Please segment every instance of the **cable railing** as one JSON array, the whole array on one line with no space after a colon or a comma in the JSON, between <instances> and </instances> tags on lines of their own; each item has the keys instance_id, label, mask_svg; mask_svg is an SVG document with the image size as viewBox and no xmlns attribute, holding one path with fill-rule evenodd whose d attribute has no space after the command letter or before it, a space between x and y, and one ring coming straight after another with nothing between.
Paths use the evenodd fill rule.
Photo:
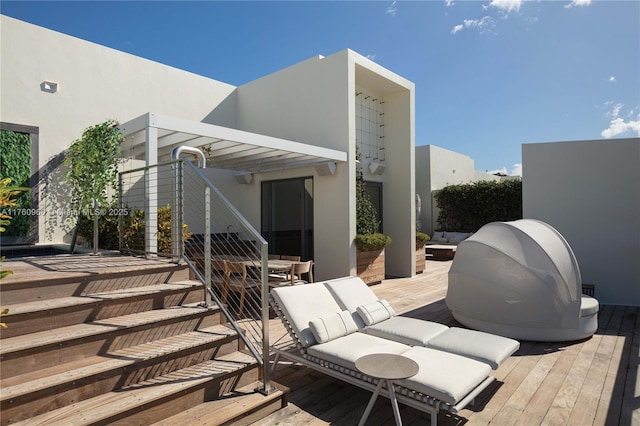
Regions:
<instances>
[{"instance_id":1,"label":"cable railing","mask_svg":"<svg viewBox=\"0 0 640 426\"><path fill-rule=\"evenodd\" d=\"M120 238L120 250L127 253L170 257L176 262L186 261L193 273L205 286L203 305L208 307L217 306L261 367L262 393L268 394L274 389L270 382L269 361L268 246L265 240L224 196L199 168L189 161L176 160L120 173L120 210L127 213L121 215Z\"/></svg>"}]
</instances>

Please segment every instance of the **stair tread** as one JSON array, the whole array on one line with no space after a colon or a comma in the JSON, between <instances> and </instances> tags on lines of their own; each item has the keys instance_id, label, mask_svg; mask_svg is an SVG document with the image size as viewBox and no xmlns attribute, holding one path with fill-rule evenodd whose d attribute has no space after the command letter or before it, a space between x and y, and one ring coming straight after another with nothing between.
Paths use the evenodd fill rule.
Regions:
<instances>
[{"instance_id":1,"label":"stair tread","mask_svg":"<svg viewBox=\"0 0 640 426\"><path fill-rule=\"evenodd\" d=\"M58 345L62 342L70 341L108 333L118 330L154 323L160 321L195 315L212 309L207 308L195 303L185 305L147 311L80 324L62 327L52 330L37 332L25 335L2 339L2 344L0 348L0 355L54 344Z\"/></svg>"},{"instance_id":2,"label":"stair tread","mask_svg":"<svg viewBox=\"0 0 640 426\"><path fill-rule=\"evenodd\" d=\"M52 387L134 364L143 361L161 357L168 354L207 344L237 334L233 329L223 325L217 325L186 333L123 349L108 352L104 355L98 355L67 363L46 369L8 378L3 380L0 395L0 401L4 401Z\"/></svg>"},{"instance_id":3,"label":"stair tread","mask_svg":"<svg viewBox=\"0 0 640 426\"><path fill-rule=\"evenodd\" d=\"M216 359L185 368L147 381L135 384L115 392L110 392L28 419L15 423L15 425L78 425L91 424L95 422L106 421L113 416L152 402L203 384L213 379L248 367L256 363L255 357L239 352L235 352Z\"/></svg>"},{"instance_id":4,"label":"stair tread","mask_svg":"<svg viewBox=\"0 0 640 426\"><path fill-rule=\"evenodd\" d=\"M219 399L205 402L182 412L152 424L152 426L173 426L177 424L187 424L191 426L214 426L231 421L247 413L251 408L255 408L280 398L285 394L289 392L288 388L282 386L272 382L277 389L268 395L263 395L255 390L262 385L262 382L255 382L240 388L239 388ZM215 416L211 415L215 412Z\"/></svg>"},{"instance_id":5,"label":"stair tread","mask_svg":"<svg viewBox=\"0 0 640 426\"><path fill-rule=\"evenodd\" d=\"M161 283L140 287L121 289L105 292L94 293L80 296L71 296L45 300L40 300L4 306L3 308L8 308L9 312L4 318L35 312L58 309L74 306L96 304L106 300L113 300L130 298L152 294L156 294L164 292L177 291L193 288L201 286L200 282L187 280L169 283Z\"/></svg>"}]
</instances>

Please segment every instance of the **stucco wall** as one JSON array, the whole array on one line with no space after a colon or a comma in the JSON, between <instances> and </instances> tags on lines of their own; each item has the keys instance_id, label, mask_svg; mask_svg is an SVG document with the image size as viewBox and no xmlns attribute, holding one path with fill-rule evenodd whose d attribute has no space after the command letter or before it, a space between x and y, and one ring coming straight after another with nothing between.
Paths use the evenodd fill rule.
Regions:
<instances>
[{"instance_id":1,"label":"stucco wall","mask_svg":"<svg viewBox=\"0 0 640 426\"><path fill-rule=\"evenodd\" d=\"M238 88L238 127L244 130L348 152L349 85L346 51L326 57L314 57L244 85ZM316 265L314 278L321 280L349 274L350 268L350 200L350 172L347 164L338 164L335 175L319 176L315 168L305 168L276 172L254 174L254 181L246 186L247 196L242 198L240 211L259 229L260 225L260 181L312 176L314 180L314 261Z\"/></svg>"},{"instance_id":2,"label":"stucco wall","mask_svg":"<svg viewBox=\"0 0 640 426\"><path fill-rule=\"evenodd\" d=\"M584 283L594 284L596 297L601 303L640 306L640 138L633 139L601 140L533 144L524 144L522 148L523 168L523 213L525 218L539 219L556 228L566 239L576 255Z\"/></svg>"},{"instance_id":3,"label":"stucco wall","mask_svg":"<svg viewBox=\"0 0 640 426\"><path fill-rule=\"evenodd\" d=\"M0 16L2 72L0 76L0 121L39 127L40 170L45 171L47 164L81 135L85 128L112 118L124 122L150 111L199 121L206 117L235 90L233 86L187 72L4 16ZM51 177L50 183L40 188L40 208L47 211L67 206L66 189L59 184L63 173L59 169L42 173L42 178ZM41 243L68 241L70 226L60 228L62 219L44 214L40 220L39 234ZM59 83L58 93L48 93L40 89L44 80Z\"/></svg>"},{"instance_id":4,"label":"stucco wall","mask_svg":"<svg viewBox=\"0 0 640 426\"><path fill-rule=\"evenodd\" d=\"M420 196L422 201L422 211L421 218L423 231L431 235L435 229L439 229L437 221L439 211L433 197L434 192L449 185L467 184L483 180L499 181L500 177L476 171L473 159L468 156L433 145L424 145L416 147L416 171L415 175L416 191Z\"/></svg>"}]
</instances>

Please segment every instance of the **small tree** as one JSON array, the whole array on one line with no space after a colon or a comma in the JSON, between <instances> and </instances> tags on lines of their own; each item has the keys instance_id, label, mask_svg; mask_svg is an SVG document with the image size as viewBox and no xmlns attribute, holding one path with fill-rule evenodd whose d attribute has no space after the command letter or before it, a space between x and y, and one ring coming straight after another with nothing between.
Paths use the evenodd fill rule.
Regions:
<instances>
[{"instance_id":1,"label":"small tree","mask_svg":"<svg viewBox=\"0 0 640 426\"><path fill-rule=\"evenodd\" d=\"M65 181L71 185L72 195L71 205L73 209L79 212L80 216L84 215L89 216L94 212L94 227L96 227L99 216L99 206L106 206L112 201L107 192L110 188L117 191L118 187L117 176L118 172L117 168L119 161L120 145L125 138L118 128L118 123L114 120L108 120L102 123L88 128L84 130L81 138L73 142L69 149L64 162L69 168L65 175ZM97 231L94 235L94 254L98 252Z\"/></svg>"},{"instance_id":2,"label":"small tree","mask_svg":"<svg viewBox=\"0 0 640 426\"><path fill-rule=\"evenodd\" d=\"M391 243L391 238L387 235L379 233L379 229L380 221L376 210L365 187L362 170L358 169L356 172L356 236L355 243L357 248L366 249L381 249L387 246ZM359 152L356 157L359 159Z\"/></svg>"}]
</instances>

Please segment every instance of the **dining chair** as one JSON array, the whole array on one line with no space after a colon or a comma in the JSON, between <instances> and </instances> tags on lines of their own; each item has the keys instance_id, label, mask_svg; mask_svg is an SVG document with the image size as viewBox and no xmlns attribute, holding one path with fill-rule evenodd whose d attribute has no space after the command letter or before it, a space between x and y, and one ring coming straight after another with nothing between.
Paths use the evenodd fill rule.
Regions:
<instances>
[{"instance_id":1,"label":"dining chair","mask_svg":"<svg viewBox=\"0 0 640 426\"><path fill-rule=\"evenodd\" d=\"M290 285L312 283L314 282L312 269L313 267L313 261L310 260L305 262L299 262L293 263L290 273ZM302 274L307 274L307 280L302 280Z\"/></svg>"},{"instance_id":2,"label":"dining chair","mask_svg":"<svg viewBox=\"0 0 640 426\"><path fill-rule=\"evenodd\" d=\"M239 307L239 315L243 314L244 304L247 293L259 290L261 286L260 282L252 279L248 279L246 262L236 262L224 260L224 276L223 283L224 283L221 300L223 304L227 303L229 292L235 292L240 294Z\"/></svg>"}]
</instances>

